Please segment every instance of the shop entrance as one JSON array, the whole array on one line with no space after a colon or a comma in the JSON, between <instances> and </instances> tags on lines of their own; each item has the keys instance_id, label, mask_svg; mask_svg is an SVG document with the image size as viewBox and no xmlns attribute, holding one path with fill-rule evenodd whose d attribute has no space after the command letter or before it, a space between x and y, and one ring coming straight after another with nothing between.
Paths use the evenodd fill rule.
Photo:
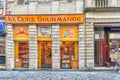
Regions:
<instances>
[{"instance_id":1,"label":"shop entrance","mask_svg":"<svg viewBox=\"0 0 120 80\"><path fill-rule=\"evenodd\" d=\"M115 64L115 59L120 60L120 35L119 37L120 33L120 28L116 27L117 28L113 27L108 27L110 28L106 27L101 27L103 28L95 28L95 56L94 54L95 58L95 66L114 66Z\"/></svg>"},{"instance_id":2,"label":"shop entrance","mask_svg":"<svg viewBox=\"0 0 120 80\"><path fill-rule=\"evenodd\" d=\"M5 68L5 64L7 63L5 63L6 59L4 58L6 58L5 53L5 42L0 42L0 68Z\"/></svg>"},{"instance_id":3,"label":"shop entrance","mask_svg":"<svg viewBox=\"0 0 120 80\"><path fill-rule=\"evenodd\" d=\"M60 60L61 68L64 69L78 69L78 42L70 42L64 41L66 42L60 42Z\"/></svg>"},{"instance_id":4,"label":"shop entrance","mask_svg":"<svg viewBox=\"0 0 120 80\"><path fill-rule=\"evenodd\" d=\"M29 68L29 43L27 42L15 42L15 67L18 68Z\"/></svg>"},{"instance_id":5,"label":"shop entrance","mask_svg":"<svg viewBox=\"0 0 120 80\"><path fill-rule=\"evenodd\" d=\"M52 68L52 42L50 41L42 41L38 42L38 68Z\"/></svg>"},{"instance_id":6,"label":"shop entrance","mask_svg":"<svg viewBox=\"0 0 120 80\"><path fill-rule=\"evenodd\" d=\"M110 62L109 51L109 47L108 42L109 40L108 35L109 29L105 29L104 27L100 28L102 27L97 28L99 27L95 28L95 43L94 48L95 46L95 52L94 56L95 66L106 66L106 62L109 63Z\"/></svg>"}]
</instances>

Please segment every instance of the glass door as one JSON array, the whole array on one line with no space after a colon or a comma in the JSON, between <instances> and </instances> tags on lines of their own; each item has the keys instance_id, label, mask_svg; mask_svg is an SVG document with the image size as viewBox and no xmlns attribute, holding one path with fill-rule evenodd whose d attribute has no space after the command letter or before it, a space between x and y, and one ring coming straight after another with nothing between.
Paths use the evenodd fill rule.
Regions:
<instances>
[{"instance_id":1,"label":"glass door","mask_svg":"<svg viewBox=\"0 0 120 80\"><path fill-rule=\"evenodd\" d=\"M42 42L38 42L38 50L39 48L38 53L38 67L41 68L52 68L52 42L50 41L40 41Z\"/></svg>"},{"instance_id":2,"label":"glass door","mask_svg":"<svg viewBox=\"0 0 120 80\"><path fill-rule=\"evenodd\" d=\"M28 68L29 66L29 43L27 42L16 42L16 48L15 61L15 67L18 68Z\"/></svg>"}]
</instances>

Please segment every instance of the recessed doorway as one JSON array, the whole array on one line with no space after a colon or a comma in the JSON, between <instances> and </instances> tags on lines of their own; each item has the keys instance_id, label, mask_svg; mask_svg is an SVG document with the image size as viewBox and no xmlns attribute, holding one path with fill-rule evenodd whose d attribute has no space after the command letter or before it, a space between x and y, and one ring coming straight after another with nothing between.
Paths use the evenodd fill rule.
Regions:
<instances>
[{"instance_id":1,"label":"recessed doorway","mask_svg":"<svg viewBox=\"0 0 120 80\"><path fill-rule=\"evenodd\" d=\"M15 42L16 47L14 48L16 49L15 52L16 52L15 55L15 67L18 68L29 68L29 43L27 42Z\"/></svg>"}]
</instances>

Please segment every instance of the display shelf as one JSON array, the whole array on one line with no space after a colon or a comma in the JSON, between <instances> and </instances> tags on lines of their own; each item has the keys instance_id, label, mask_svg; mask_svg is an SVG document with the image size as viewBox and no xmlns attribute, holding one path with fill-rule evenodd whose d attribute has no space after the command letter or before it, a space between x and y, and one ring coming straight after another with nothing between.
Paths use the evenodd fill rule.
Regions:
<instances>
[{"instance_id":1,"label":"display shelf","mask_svg":"<svg viewBox=\"0 0 120 80\"><path fill-rule=\"evenodd\" d=\"M70 57L68 56L64 56L61 62L62 64L62 68L70 68Z\"/></svg>"},{"instance_id":2,"label":"display shelf","mask_svg":"<svg viewBox=\"0 0 120 80\"><path fill-rule=\"evenodd\" d=\"M24 58L22 63L22 67L27 68L25 67L29 67L29 58Z\"/></svg>"}]
</instances>

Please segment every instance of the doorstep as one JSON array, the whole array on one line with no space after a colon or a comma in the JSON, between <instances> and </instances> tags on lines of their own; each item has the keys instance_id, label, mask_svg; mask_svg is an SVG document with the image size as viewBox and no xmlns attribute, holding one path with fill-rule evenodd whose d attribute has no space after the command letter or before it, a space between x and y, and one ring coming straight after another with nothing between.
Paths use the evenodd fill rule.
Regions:
<instances>
[{"instance_id":1,"label":"doorstep","mask_svg":"<svg viewBox=\"0 0 120 80\"><path fill-rule=\"evenodd\" d=\"M99 70L102 71L100 70L109 71L113 71L113 68L115 67L94 67L94 70Z\"/></svg>"},{"instance_id":2,"label":"doorstep","mask_svg":"<svg viewBox=\"0 0 120 80\"><path fill-rule=\"evenodd\" d=\"M0 71L6 71L6 68L0 68Z\"/></svg>"},{"instance_id":3,"label":"doorstep","mask_svg":"<svg viewBox=\"0 0 120 80\"><path fill-rule=\"evenodd\" d=\"M12 69L12 71L33 71L33 69L25 68L16 68Z\"/></svg>"}]
</instances>

